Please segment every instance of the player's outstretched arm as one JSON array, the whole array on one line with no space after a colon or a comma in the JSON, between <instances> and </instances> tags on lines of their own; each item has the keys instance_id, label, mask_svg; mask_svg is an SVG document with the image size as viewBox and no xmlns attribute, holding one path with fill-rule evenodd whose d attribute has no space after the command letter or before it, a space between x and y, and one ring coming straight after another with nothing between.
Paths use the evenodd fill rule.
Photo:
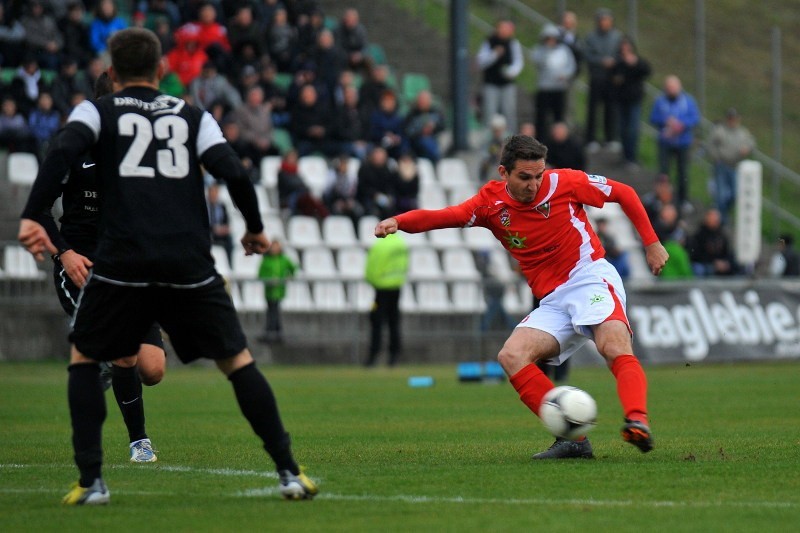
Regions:
<instances>
[{"instance_id":1,"label":"player's outstretched arm","mask_svg":"<svg viewBox=\"0 0 800 533\"><path fill-rule=\"evenodd\" d=\"M44 260L44 253L56 254L58 251L50 239L44 227L39 223L30 219L22 218L20 222L20 226L18 234L18 241L39 261Z\"/></svg>"},{"instance_id":2,"label":"player's outstretched arm","mask_svg":"<svg viewBox=\"0 0 800 533\"><path fill-rule=\"evenodd\" d=\"M269 241L263 232L257 233L246 232L240 241L243 246L245 251L245 255L262 254L266 253L266 252L269 247Z\"/></svg>"},{"instance_id":3,"label":"player's outstretched arm","mask_svg":"<svg viewBox=\"0 0 800 533\"><path fill-rule=\"evenodd\" d=\"M396 233L398 230L398 221L392 217L379 222L374 231L375 236L381 238L385 237L390 234Z\"/></svg>"},{"instance_id":4,"label":"player's outstretched arm","mask_svg":"<svg viewBox=\"0 0 800 533\"><path fill-rule=\"evenodd\" d=\"M94 264L86 257L78 253L71 249L59 253L58 257L66 272L70 279L77 287L81 288L85 283L89 273L89 270Z\"/></svg>"},{"instance_id":5,"label":"player's outstretched arm","mask_svg":"<svg viewBox=\"0 0 800 533\"><path fill-rule=\"evenodd\" d=\"M669 258L669 254L661 243L657 241L645 247L646 259L647 263L651 270L652 274L657 276L660 275L663 268Z\"/></svg>"}]
</instances>

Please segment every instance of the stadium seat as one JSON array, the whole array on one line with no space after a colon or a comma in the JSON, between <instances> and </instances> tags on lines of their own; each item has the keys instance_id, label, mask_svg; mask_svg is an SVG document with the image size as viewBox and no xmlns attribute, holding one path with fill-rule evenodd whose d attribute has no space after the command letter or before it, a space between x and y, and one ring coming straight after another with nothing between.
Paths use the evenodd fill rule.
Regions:
<instances>
[{"instance_id":1,"label":"stadium seat","mask_svg":"<svg viewBox=\"0 0 800 533\"><path fill-rule=\"evenodd\" d=\"M312 280L325 280L334 279L338 277L333 255L330 249L322 247L310 248L305 250L302 255L302 270L305 277Z\"/></svg>"},{"instance_id":2,"label":"stadium seat","mask_svg":"<svg viewBox=\"0 0 800 533\"><path fill-rule=\"evenodd\" d=\"M361 312L369 311L373 305L375 292L373 287L364 281L359 281L357 282L347 283L348 300L351 308L354 308L356 311Z\"/></svg>"},{"instance_id":3,"label":"stadium seat","mask_svg":"<svg viewBox=\"0 0 800 533\"><path fill-rule=\"evenodd\" d=\"M438 185L435 168L431 161L425 158L417 158L417 166L421 187L425 187L431 185Z\"/></svg>"},{"instance_id":4,"label":"stadium seat","mask_svg":"<svg viewBox=\"0 0 800 533\"><path fill-rule=\"evenodd\" d=\"M292 73L277 72L279 73L276 73L273 81L274 85L280 89L285 92L288 91L293 79Z\"/></svg>"},{"instance_id":5,"label":"stadium seat","mask_svg":"<svg viewBox=\"0 0 800 533\"><path fill-rule=\"evenodd\" d=\"M466 187L472 189L473 187L469 172L467 165L462 159L456 158L443 158L436 164L436 173L440 184L446 189L451 190Z\"/></svg>"},{"instance_id":6,"label":"stadium seat","mask_svg":"<svg viewBox=\"0 0 800 533\"><path fill-rule=\"evenodd\" d=\"M35 154L24 152L17 152L8 154L7 165L7 175L10 183L18 185L32 185L38 172L38 161Z\"/></svg>"},{"instance_id":7,"label":"stadium seat","mask_svg":"<svg viewBox=\"0 0 800 533\"><path fill-rule=\"evenodd\" d=\"M274 145L279 151L281 154L285 154L293 148L293 144L290 133L286 129L280 128L274 128L272 132L272 141Z\"/></svg>"},{"instance_id":8,"label":"stadium seat","mask_svg":"<svg viewBox=\"0 0 800 533\"><path fill-rule=\"evenodd\" d=\"M515 281L518 279L518 275L512 270L510 261L513 260L505 249L495 248L490 251L490 260L489 267L493 275L498 279L506 282Z\"/></svg>"},{"instance_id":9,"label":"stadium seat","mask_svg":"<svg viewBox=\"0 0 800 533\"><path fill-rule=\"evenodd\" d=\"M351 172L355 175L357 175L359 170L360 170L361 163L360 159L359 159L355 157L350 157L349 160L348 167L348 171Z\"/></svg>"},{"instance_id":10,"label":"stadium seat","mask_svg":"<svg viewBox=\"0 0 800 533\"><path fill-rule=\"evenodd\" d=\"M365 55L372 59L373 63L377 65L387 65L387 57L384 48L380 45L376 43L369 43L365 50Z\"/></svg>"},{"instance_id":11,"label":"stadium seat","mask_svg":"<svg viewBox=\"0 0 800 533\"><path fill-rule=\"evenodd\" d=\"M473 187L469 186L465 186L463 187L458 187L449 191L448 201L450 205L456 205L460 204L475 195L477 191Z\"/></svg>"},{"instance_id":12,"label":"stadium seat","mask_svg":"<svg viewBox=\"0 0 800 533\"><path fill-rule=\"evenodd\" d=\"M419 200L419 207L422 209L427 209L431 210L445 208L448 204L446 194L442 188L435 182L425 185L421 185L420 191L418 196Z\"/></svg>"},{"instance_id":13,"label":"stadium seat","mask_svg":"<svg viewBox=\"0 0 800 533\"><path fill-rule=\"evenodd\" d=\"M398 234L402 237L406 244L409 249L418 248L426 248L430 246L426 233L408 233L401 230Z\"/></svg>"},{"instance_id":14,"label":"stadium seat","mask_svg":"<svg viewBox=\"0 0 800 533\"><path fill-rule=\"evenodd\" d=\"M467 281L460 281L452 284L452 293L453 309L460 312L477 313L485 311L485 302L483 296L482 288L480 283Z\"/></svg>"},{"instance_id":15,"label":"stadium seat","mask_svg":"<svg viewBox=\"0 0 800 533\"><path fill-rule=\"evenodd\" d=\"M339 274L343 279L350 280L363 280L365 275L366 257L366 253L361 247L341 248L337 253L337 262Z\"/></svg>"},{"instance_id":16,"label":"stadium seat","mask_svg":"<svg viewBox=\"0 0 800 533\"><path fill-rule=\"evenodd\" d=\"M230 283L227 288L227 292L228 292L231 298L233 304L236 310L242 312L244 311L244 305L242 301L240 288L238 283Z\"/></svg>"},{"instance_id":17,"label":"stadium seat","mask_svg":"<svg viewBox=\"0 0 800 533\"><path fill-rule=\"evenodd\" d=\"M348 309L346 294L342 282L338 281L314 281L312 285L313 300L317 311L344 311Z\"/></svg>"},{"instance_id":18,"label":"stadium seat","mask_svg":"<svg viewBox=\"0 0 800 533\"><path fill-rule=\"evenodd\" d=\"M223 277L228 278L231 274L231 268L225 249L219 245L213 245L211 249L211 253L215 263L215 267L218 273Z\"/></svg>"},{"instance_id":19,"label":"stadium seat","mask_svg":"<svg viewBox=\"0 0 800 533\"><path fill-rule=\"evenodd\" d=\"M520 302L522 306L523 310L525 314L529 313L533 308L533 295L529 286L524 282L518 282L517 284L520 296Z\"/></svg>"},{"instance_id":20,"label":"stadium seat","mask_svg":"<svg viewBox=\"0 0 800 533\"><path fill-rule=\"evenodd\" d=\"M293 247L300 249L319 247L323 245L319 224L316 218L306 216L298 215L290 218L288 222L287 233L288 242Z\"/></svg>"},{"instance_id":21,"label":"stadium seat","mask_svg":"<svg viewBox=\"0 0 800 533\"><path fill-rule=\"evenodd\" d=\"M403 99L410 105L414 102L419 92L426 90L431 91L431 85L430 80L427 75L418 73L406 73L402 79L402 91Z\"/></svg>"},{"instance_id":22,"label":"stadium seat","mask_svg":"<svg viewBox=\"0 0 800 533\"><path fill-rule=\"evenodd\" d=\"M260 162L260 170L261 184L268 189L277 189L277 184L278 174L282 160L280 156L264 156Z\"/></svg>"},{"instance_id":23,"label":"stadium seat","mask_svg":"<svg viewBox=\"0 0 800 533\"><path fill-rule=\"evenodd\" d=\"M255 192L258 199L260 213L264 215L272 213L276 213L280 209L273 205L268 193L266 189L260 185L256 185L254 188Z\"/></svg>"},{"instance_id":24,"label":"stadium seat","mask_svg":"<svg viewBox=\"0 0 800 533\"><path fill-rule=\"evenodd\" d=\"M264 312L267 306L264 291L264 284L259 281L245 281L240 284L242 306L242 310L246 312Z\"/></svg>"},{"instance_id":25,"label":"stadium seat","mask_svg":"<svg viewBox=\"0 0 800 533\"><path fill-rule=\"evenodd\" d=\"M472 227L464 230L464 238L467 248L474 250L490 250L497 247L498 243L491 231L486 228L480 227Z\"/></svg>"},{"instance_id":26,"label":"stadium seat","mask_svg":"<svg viewBox=\"0 0 800 533\"><path fill-rule=\"evenodd\" d=\"M452 281L458 280L463 281L476 281L480 280L480 274L476 267L473 255L469 250L462 248L447 249L443 253L442 262L445 275L447 280Z\"/></svg>"},{"instance_id":27,"label":"stadium seat","mask_svg":"<svg viewBox=\"0 0 800 533\"><path fill-rule=\"evenodd\" d=\"M282 219L276 215L268 215L263 217L264 231L270 240L277 239L284 241L286 240L286 233L284 229L284 225ZM234 235L239 235L238 233Z\"/></svg>"},{"instance_id":28,"label":"stadium seat","mask_svg":"<svg viewBox=\"0 0 800 533\"><path fill-rule=\"evenodd\" d=\"M443 274L437 253L433 248L412 248L409 253L409 263L408 276L410 280L440 280Z\"/></svg>"},{"instance_id":29,"label":"stadium seat","mask_svg":"<svg viewBox=\"0 0 800 533\"><path fill-rule=\"evenodd\" d=\"M15 245L7 245L4 250L4 257L5 277L16 279L44 279L47 275L45 272L38 269L36 261L32 255L26 251L23 247Z\"/></svg>"},{"instance_id":30,"label":"stadium seat","mask_svg":"<svg viewBox=\"0 0 800 533\"><path fill-rule=\"evenodd\" d=\"M461 229L457 228L445 228L429 231L429 240L432 246L440 250L463 247L463 240L461 234Z\"/></svg>"},{"instance_id":31,"label":"stadium seat","mask_svg":"<svg viewBox=\"0 0 800 533\"><path fill-rule=\"evenodd\" d=\"M418 311L418 307L414 289L412 284L408 283L401 288L399 306L401 312L408 313L414 313Z\"/></svg>"},{"instance_id":32,"label":"stadium seat","mask_svg":"<svg viewBox=\"0 0 800 533\"><path fill-rule=\"evenodd\" d=\"M374 230L376 226L380 221L376 216L367 215L360 218L358 222L358 237L361 245L368 248L374 244L376 238L374 235Z\"/></svg>"},{"instance_id":33,"label":"stadium seat","mask_svg":"<svg viewBox=\"0 0 800 533\"><path fill-rule=\"evenodd\" d=\"M352 221L349 217L333 215L325 218L322 223L322 234L324 242L327 246L335 249L356 246L358 242L356 236Z\"/></svg>"},{"instance_id":34,"label":"stadium seat","mask_svg":"<svg viewBox=\"0 0 800 533\"><path fill-rule=\"evenodd\" d=\"M452 311L452 305L449 298L446 283L439 281L421 281L416 283L415 291L419 312L429 312L442 313Z\"/></svg>"},{"instance_id":35,"label":"stadium seat","mask_svg":"<svg viewBox=\"0 0 800 533\"><path fill-rule=\"evenodd\" d=\"M232 259L233 260L232 271L233 277L240 280L254 280L258 278L258 273L262 259L262 256L258 254L245 255L239 246L234 253Z\"/></svg>"},{"instance_id":36,"label":"stadium seat","mask_svg":"<svg viewBox=\"0 0 800 533\"><path fill-rule=\"evenodd\" d=\"M507 313L511 314L513 316L518 316L520 317L528 313L532 310L532 306L525 306L521 300L516 284L510 284L506 286L503 299L503 306Z\"/></svg>"},{"instance_id":37,"label":"stadium seat","mask_svg":"<svg viewBox=\"0 0 800 533\"><path fill-rule=\"evenodd\" d=\"M288 280L287 285L286 296L281 305L282 310L298 312L310 312L314 310L314 306L308 282L300 280Z\"/></svg>"},{"instance_id":38,"label":"stadium seat","mask_svg":"<svg viewBox=\"0 0 800 533\"><path fill-rule=\"evenodd\" d=\"M300 158L298 162L298 172L309 189L312 195L321 199L327 187L328 179L328 167L327 162L324 157L319 156L309 155Z\"/></svg>"}]
</instances>

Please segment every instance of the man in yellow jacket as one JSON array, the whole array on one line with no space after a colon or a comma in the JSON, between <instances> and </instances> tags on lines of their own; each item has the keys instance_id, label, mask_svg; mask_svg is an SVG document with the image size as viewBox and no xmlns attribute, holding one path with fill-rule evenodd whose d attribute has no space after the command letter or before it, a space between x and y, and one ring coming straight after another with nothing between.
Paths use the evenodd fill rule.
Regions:
<instances>
[{"instance_id":1,"label":"man in yellow jacket","mask_svg":"<svg viewBox=\"0 0 800 533\"><path fill-rule=\"evenodd\" d=\"M377 239L368 254L366 266L366 281L375 288L375 298L370 315L371 326L371 337L368 358L365 362L365 366L374 366L381 346L381 336L384 322L388 324L389 332L389 365L393 366L397 363L401 348L399 299L401 287L405 284L408 267L408 248L401 236L396 233L381 239Z\"/></svg>"}]
</instances>

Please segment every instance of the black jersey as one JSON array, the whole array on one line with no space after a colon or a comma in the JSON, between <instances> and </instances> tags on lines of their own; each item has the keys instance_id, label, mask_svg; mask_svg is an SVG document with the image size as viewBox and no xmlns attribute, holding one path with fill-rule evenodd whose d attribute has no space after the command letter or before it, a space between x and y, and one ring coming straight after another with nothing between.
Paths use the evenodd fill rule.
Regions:
<instances>
[{"instance_id":1,"label":"black jersey","mask_svg":"<svg viewBox=\"0 0 800 533\"><path fill-rule=\"evenodd\" d=\"M61 245L55 243L58 248L70 248L94 261L95 252L97 245L99 210L99 201L95 162L88 156L82 158L72 166L63 185L62 198L63 216L59 219L60 225L60 233L65 242Z\"/></svg>"},{"instance_id":2,"label":"black jersey","mask_svg":"<svg viewBox=\"0 0 800 533\"><path fill-rule=\"evenodd\" d=\"M99 279L122 284L163 284L188 286L207 283L215 276L214 263L210 253L210 234L201 163L215 176L227 181L231 195L244 216L249 232L259 233L263 230L254 189L239 159L224 139L218 125L209 114L181 100L143 86L134 86L96 100L80 103L71 114L64 129L59 133L41 167L22 217L35 219L52 204L54 186L58 186L65 166L74 164L89 147L96 166L100 212L98 242L92 274Z\"/></svg>"}]
</instances>

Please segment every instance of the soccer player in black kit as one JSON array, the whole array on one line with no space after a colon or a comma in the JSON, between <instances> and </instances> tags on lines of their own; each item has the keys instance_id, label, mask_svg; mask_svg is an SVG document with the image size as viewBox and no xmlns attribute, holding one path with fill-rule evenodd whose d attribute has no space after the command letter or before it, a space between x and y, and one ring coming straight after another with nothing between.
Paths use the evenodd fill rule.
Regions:
<instances>
[{"instance_id":1,"label":"soccer player in black kit","mask_svg":"<svg viewBox=\"0 0 800 533\"><path fill-rule=\"evenodd\" d=\"M72 166L62 188L63 215L60 219L60 230L56 230L49 208L44 214L43 222L58 251L53 257L54 265L54 282L61 305L70 317L75 312L80 290L86 281L97 244L99 210L98 183L95 162L87 154ZM153 324L147 331L136 356L118 360L110 367L113 391L128 431L130 460L136 463L155 462L157 457L145 429L145 418L141 384L154 385L160 382L164 373L166 356L160 330L157 324ZM95 98L112 93L114 85L107 73L103 73L95 82Z\"/></svg>"},{"instance_id":2,"label":"soccer player in black kit","mask_svg":"<svg viewBox=\"0 0 800 533\"><path fill-rule=\"evenodd\" d=\"M247 255L265 252L268 245L259 213L256 195L247 173L211 115L157 90L163 71L160 42L150 30L131 28L117 32L107 42L113 64L108 73L121 91L77 106L53 141L34 184L20 223L19 241L39 259L45 252L59 253L38 217L58 193L63 173L90 149L99 175L100 231L93 268L79 298L69 338L72 344L68 384L68 398L73 431L73 445L80 478L62 502L73 505L109 503L110 494L102 478L102 426L106 412L98 362L136 354L142 338L155 321L167 332L179 358L185 363L200 358L212 359L232 384L240 408L275 463L279 476L279 490L286 499L311 499L319 490L297 465L270 386L255 365L234 308L210 253L210 232L200 165L227 183L230 194L241 211L247 228L241 242Z\"/></svg>"}]
</instances>

